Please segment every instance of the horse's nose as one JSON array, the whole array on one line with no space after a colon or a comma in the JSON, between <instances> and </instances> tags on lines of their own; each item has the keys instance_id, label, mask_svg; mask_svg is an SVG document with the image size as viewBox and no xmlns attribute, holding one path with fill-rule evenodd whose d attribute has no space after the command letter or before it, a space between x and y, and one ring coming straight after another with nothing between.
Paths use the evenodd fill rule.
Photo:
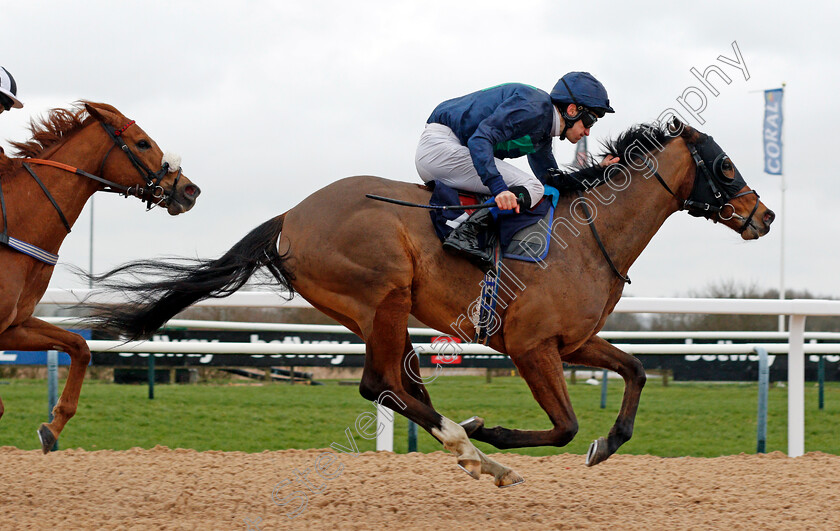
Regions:
<instances>
[{"instance_id":1,"label":"horse's nose","mask_svg":"<svg viewBox=\"0 0 840 531\"><path fill-rule=\"evenodd\" d=\"M198 186L193 184L188 184L184 189L184 193L186 197L194 200L196 198L200 195L201 191Z\"/></svg>"},{"instance_id":2,"label":"horse's nose","mask_svg":"<svg viewBox=\"0 0 840 531\"><path fill-rule=\"evenodd\" d=\"M776 215L773 211L768 209L764 214L763 218L764 224L768 227L772 224L775 219Z\"/></svg>"}]
</instances>

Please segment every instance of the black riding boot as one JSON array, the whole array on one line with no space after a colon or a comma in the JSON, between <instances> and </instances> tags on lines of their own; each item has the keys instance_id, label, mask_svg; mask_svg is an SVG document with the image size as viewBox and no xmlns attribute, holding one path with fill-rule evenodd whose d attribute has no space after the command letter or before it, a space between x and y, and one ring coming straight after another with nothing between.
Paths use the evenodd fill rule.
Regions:
<instances>
[{"instance_id":1,"label":"black riding boot","mask_svg":"<svg viewBox=\"0 0 840 531\"><path fill-rule=\"evenodd\" d=\"M495 236L492 232L493 222L493 216L488 209L479 209L448 235L443 244L444 249L468 258L486 273L494 267L494 258ZM487 246L481 246L478 236L486 232Z\"/></svg>"}]
</instances>

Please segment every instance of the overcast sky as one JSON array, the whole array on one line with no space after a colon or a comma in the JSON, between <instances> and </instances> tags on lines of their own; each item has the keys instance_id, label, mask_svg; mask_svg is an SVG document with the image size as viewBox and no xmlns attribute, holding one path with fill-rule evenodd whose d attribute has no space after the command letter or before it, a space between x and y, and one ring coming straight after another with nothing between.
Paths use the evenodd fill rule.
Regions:
<instances>
[{"instance_id":1,"label":"overcast sky","mask_svg":"<svg viewBox=\"0 0 840 531\"><path fill-rule=\"evenodd\" d=\"M605 83L615 112L592 129L591 145L638 122L654 121L665 108L683 110L676 101L688 87L701 87L689 69L717 65L733 80L728 85L713 77L720 96L707 95L707 109L688 123L715 137L762 200L779 215L769 236L746 243L730 229L680 213L671 217L629 272L633 282L624 293L636 296L682 296L721 279L772 289L779 286L780 226L786 225L786 287L840 297L837 263L839 179L826 164L836 151L838 64L840 7L835 1L809 2L807 11L795 2L649 2L468 1L356 2L334 1L70 2L29 0L3 3L0 63L16 77L24 109L0 115L0 139L26 140L29 118L80 99L108 102L139 123L163 148L182 154L184 172L204 191L192 212L172 218L161 209L146 213L141 202L105 194L95 196L94 269L99 272L128 260L163 255L217 257L257 224L294 206L309 194L346 175L371 174L404 181L418 181L413 154L427 116L440 101L504 82L523 82L548 90L566 71L588 70ZM781 210L780 178L762 173L763 90L777 87L786 81L784 149L787 190L785 211ZM87 207L60 250L61 262L88 267L90 211ZM79 288L83 284L59 266L50 286ZM749 75L718 60L719 55L735 59L732 42L737 42ZM573 145L555 140L557 161L571 162Z\"/></svg>"}]
</instances>

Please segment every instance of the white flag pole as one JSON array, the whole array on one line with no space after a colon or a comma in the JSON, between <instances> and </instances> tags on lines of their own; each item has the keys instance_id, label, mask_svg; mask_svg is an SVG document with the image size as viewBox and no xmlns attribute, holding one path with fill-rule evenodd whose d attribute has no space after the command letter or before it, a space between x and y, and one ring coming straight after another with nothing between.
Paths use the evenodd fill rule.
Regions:
<instances>
[{"instance_id":1,"label":"white flag pole","mask_svg":"<svg viewBox=\"0 0 840 531\"><path fill-rule=\"evenodd\" d=\"M785 227L786 209L785 205L786 185L784 167L785 156L781 156L781 210L780 215L781 219L780 258L779 300L785 300ZM782 100L780 112L783 120L785 116L784 109L784 103L786 99L785 89L786 83L781 83L782 91ZM785 315L778 315L778 328L780 332L785 332ZM785 126L783 121L782 128L780 137L781 141L781 149L785 150Z\"/></svg>"}]
</instances>

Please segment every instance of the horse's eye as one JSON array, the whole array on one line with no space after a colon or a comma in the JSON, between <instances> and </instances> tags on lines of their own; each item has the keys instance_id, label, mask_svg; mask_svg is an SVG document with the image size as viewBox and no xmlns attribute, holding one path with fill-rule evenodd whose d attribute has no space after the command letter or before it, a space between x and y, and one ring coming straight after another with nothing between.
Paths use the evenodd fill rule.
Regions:
<instances>
[{"instance_id":1,"label":"horse's eye","mask_svg":"<svg viewBox=\"0 0 840 531\"><path fill-rule=\"evenodd\" d=\"M146 140L144 139L137 142L136 145L140 150L147 150L151 148L151 144Z\"/></svg>"}]
</instances>

